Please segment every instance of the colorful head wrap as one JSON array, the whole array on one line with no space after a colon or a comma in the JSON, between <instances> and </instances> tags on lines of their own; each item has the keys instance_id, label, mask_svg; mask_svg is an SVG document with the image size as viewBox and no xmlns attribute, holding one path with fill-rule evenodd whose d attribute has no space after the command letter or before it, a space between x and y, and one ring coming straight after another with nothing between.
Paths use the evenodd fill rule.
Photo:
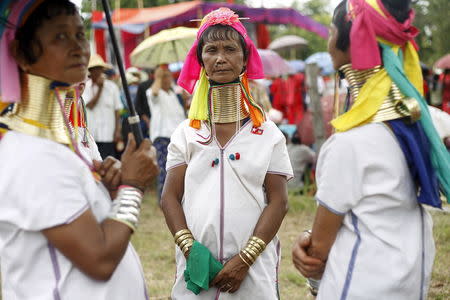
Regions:
<instances>
[{"instance_id":1,"label":"colorful head wrap","mask_svg":"<svg viewBox=\"0 0 450 300\"><path fill-rule=\"evenodd\" d=\"M10 103L19 102L21 98L20 79L18 66L10 51L10 44L15 39L16 29L21 26L36 7L45 0L3 0L0 6L0 18L3 18L8 24L0 24L0 93L2 102Z\"/></svg>"},{"instance_id":2,"label":"colorful head wrap","mask_svg":"<svg viewBox=\"0 0 450 300\"><path fill-rule=\"evenodd\" d=\"M369 69L383 64L383 69L370 78L361 89L358 97L355 101L355 105L348 111L331 122L337 131L346 131L350 129L370 122L371 117L379 110L381 105L388 95L393 81L397 85L404 96L416 99L420 105L421 115L418 132L424 132L423 136L427 141L421 144L430 148L425 151L437 176L442 190L450 203L450 156L433 125L426 101L423 97L423 81L416 44L413 39L418 34L418 30L411 25L414 19L414 11L410 10L408 19L401 23L396 20L388 11L380 0L348 0L348 16L352 23L350 38L351 43L350 47L352 67L356 69ZM441 206L436 202L434 206ZM380 46L382 50L380 55Z\"/></svg>"},{"instance_id":3,"label":"colorful head wrap","mask_svg":"<svg viewBox=\"0 0 450 300\"><path fill-rule=\"evenodd\" d=\"M193 99L189 115L192 127L199 128L199 120L208 120L207 103L207 97L209 85L205 72L197 58L197 51L198 43L205 30L211 26L218 24L227 25L233 27L243 37L247 47L248 53L248 59L246 71L242 82L247 95L251 98L247 78L254 79L264 78L263 65L260 57L254 44L248 35L246 29L240 21L238 15L231 10L227 8L222 7L206 15L201 22L200 28L197 34L197 38L188 54L178 80L178 84L192 94L197 81L199 81ZM253 122L258 128L263 121L264 117L262 113L254 104L252 99L246 99L249 105L250 113Z\"/></svg>"}]
</instances>

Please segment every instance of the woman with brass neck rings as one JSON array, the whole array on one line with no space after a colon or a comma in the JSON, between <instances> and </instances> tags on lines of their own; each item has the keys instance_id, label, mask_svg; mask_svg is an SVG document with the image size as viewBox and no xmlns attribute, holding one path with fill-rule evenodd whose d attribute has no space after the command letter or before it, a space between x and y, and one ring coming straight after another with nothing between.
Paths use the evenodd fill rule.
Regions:
<instances>
[{"instance_id":1,"label":"woman with brass neck rings","mask_svg":"<svg viewBox=\"0 0 450 300\"><path fill-rule=\"evenodd\" d=\"M130 242L131 235L136 230L143 192L149 182L155 177L157 170L149 141L143 141L139 148L132 137L122 158L121 172L118 178L119 186L115 186L115 199L111 198L105 183L105 177L116 176L110 172L98 172L99 163L95 167L90 154L80 149L82 136L78 131L77 98L73 100L74 122L69 121L66 94L80 95L74 86L86 78L90 53L82 18L74 4L67 0L31 0L9 1L5 0L0 7L0 41L2 54L0 58L0 72L1 99L8 108L1 110L0 119L0 253L3 299L148 299L140 262Z\"/></svg>"},{"instance_id":2,"label":"woman with brass neck rings","mask_svg":"<svg viewBox=\"0 0 450 300\"><path fill-rule=\"evenodd\" d=\"M317 299L400 299L426 299L430 281L435 252L432 230L432 220L424 205L440 208L442 204L439 194L440 190L450 199L450 157L435 129L422 92L423 84L419 60L414 40L419 31L412 25L414 15L410 1L398 0L344 0L335 9L331 26L328 47L334 66L349 83L349 94L348 101L342 110L338 109L336 118L331 122L336 131L321 148L316 169L317 191L315 196L318 206L312 230L301 234L293 249L293 263L309 281L313 295L317 295Z\"/></svg>"},{"instance_id":3,"label":"woman with brass neck rings","mask_svg":"<svg viewBox=\"0 0 450 300\"><path fill-rule=\"evenodd\" d=\"M287 196L286 183L292 174L283 135L271 121L266 121L264 114L251 98L248 86L248 78L259 78L263 77L261 61L254 46L237 16L229 9L222 8L207 15L202 21L196 41L187 58L178 83L190 93L196 85L188 120L181 124L172 136L169 148L167 167L168 172L162 198L162 208L169 228L178 246L176 252L177 274L172 293L172 299L278 299L277 272L280 256L280 245L276 234L287 211Z\"/></svg>"}]
</instances>

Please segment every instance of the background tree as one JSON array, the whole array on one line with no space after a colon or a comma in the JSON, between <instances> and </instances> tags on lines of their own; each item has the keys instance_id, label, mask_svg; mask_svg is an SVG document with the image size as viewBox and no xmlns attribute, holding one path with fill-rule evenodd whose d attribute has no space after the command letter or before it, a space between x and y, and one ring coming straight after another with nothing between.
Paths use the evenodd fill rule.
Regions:
<instances>
[{"instance_id":1,"label":"background tree","mask_svg":"<svg viewBox=\"0 0 450 300\"><path fill-rule=\"evenodd\" d=\"M272 40L285 35L297 35L307 40L309 45L296 51L296 59L305 59L310 55L316 52L327 51L327 40L314 33L308 31L291 25L271 25L269 28ZM308 16L318 22L328 26L331 21L331 16L328 7L329 0L309 0L302 4L297 0L293 4L292 8L297 10L304 15ZM291 59L290 53L287 51L280 54L287 59Z\"/></svg>"},{"instance_id":2,"label":"background tree","mask_svg":"<svg viewBox=\"0 0 450 300\"><path fill-rule=\"evenodd\" d=\"M422 60L430 66L439 58L450 52L450 40L449 36L450 32L450 19L449 15L450 11L450 0L415 0L414 7L416 11L416 18L415 25L421 30L421 34L416 39L420 48L419 52Z\"/></svg>"}]
</instances>

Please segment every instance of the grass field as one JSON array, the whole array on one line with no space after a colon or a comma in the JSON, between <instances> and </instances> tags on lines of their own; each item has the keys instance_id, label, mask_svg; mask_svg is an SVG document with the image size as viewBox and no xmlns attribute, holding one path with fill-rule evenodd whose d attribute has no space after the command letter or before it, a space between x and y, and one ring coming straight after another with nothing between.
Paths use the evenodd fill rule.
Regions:
<instances>
[{"instance_id":1,"label":"grass field","mask_svg":"<svg viewBox=\"0 0 450 300\"><path fill-rule=\"evenodd\" d=\"M164 217L153 197L145 202L139 230L133 239L133 243L141 257L147 282L149 286L151 299L169 299L171 288L174 281L175 271L174 246L172 238L165 224ZM315 209L315 204L311 197L296 196L290 193L290 209L279 232L282 245L282 261L280 271L280 291L282 300L309 299L304 279L291 264L291 248L299 232L311 227ZM450 300L450 214L433 211L434 227L434 232L437 250L429 298L435 300Z\"/></svg>"}]
</instances>

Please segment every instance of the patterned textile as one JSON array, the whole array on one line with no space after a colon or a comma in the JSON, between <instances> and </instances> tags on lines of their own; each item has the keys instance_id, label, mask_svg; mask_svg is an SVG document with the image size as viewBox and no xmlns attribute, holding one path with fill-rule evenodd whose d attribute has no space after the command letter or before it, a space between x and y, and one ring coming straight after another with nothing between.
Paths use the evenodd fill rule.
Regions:
<instances>
[{"instance_id":1,"label":"patterned textile","mask_svg":"<svg viewBox=\"0 0 450 300\"><path fill-rule=\"evenodd\" d=\"M168 150L168 146L170 142L170 138L158 137L153 143L153 145L156 149L157 153L157 157L158 165L160 169L160 172L158 176L158 190L159 202L161 199L162 191L164 184L166 176L166 165Z\"/></svg>"}]
</instances>

